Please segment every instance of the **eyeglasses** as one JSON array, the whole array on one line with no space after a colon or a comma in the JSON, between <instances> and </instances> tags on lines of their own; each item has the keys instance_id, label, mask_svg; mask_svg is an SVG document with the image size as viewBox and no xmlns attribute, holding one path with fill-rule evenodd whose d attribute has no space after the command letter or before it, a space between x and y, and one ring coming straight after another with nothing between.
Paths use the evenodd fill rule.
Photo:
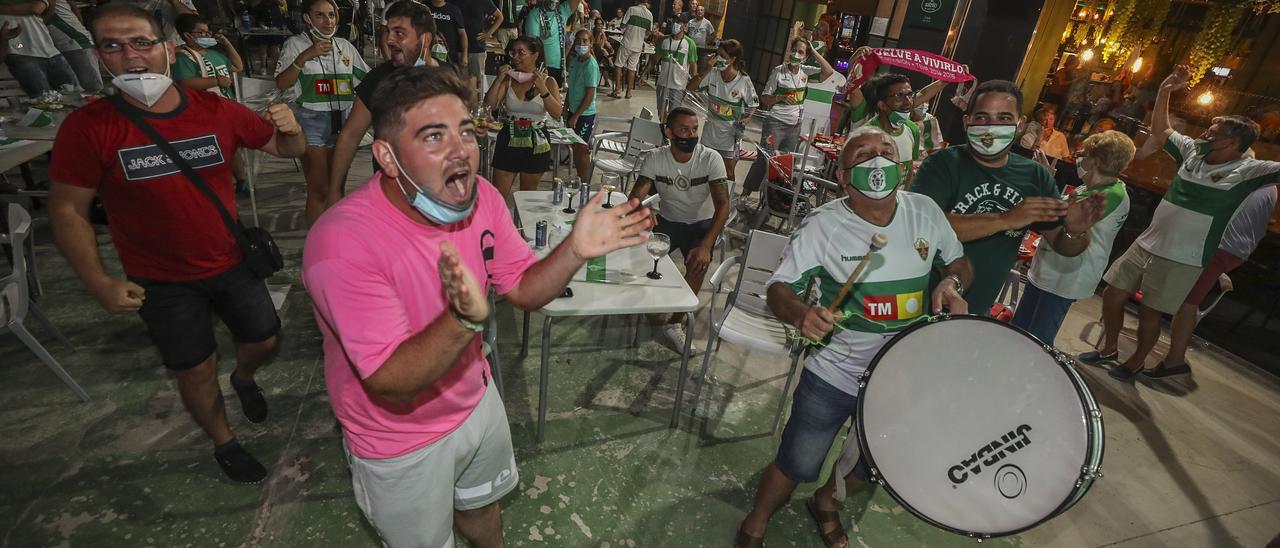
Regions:
<instances>
[{"instance_id":1,"label":"eyeglasses","mask_svg":"<svg viewBox=\"0 0 1280 548\"><path fill-rule=\"evenodd\" d=\"M145 52L149 51L155 46L165 40L161 39L152 39L136 38L127 42L115 41L102 41L96 45L100 52L112 54L121 52L127 44L130 49L136 52Z\"/></svg>"},{"instance_id":2,"label":"eyeglasses","mask_svg":"<svg viewBox=\"0 0 1280 548\"><path fill-rule=\"evenodd\" d=\"M888 95L885 99L904 100L909 99L913 97L913 92L899 92L897 93L893 93Z\"/></svg>"}]
</instances>

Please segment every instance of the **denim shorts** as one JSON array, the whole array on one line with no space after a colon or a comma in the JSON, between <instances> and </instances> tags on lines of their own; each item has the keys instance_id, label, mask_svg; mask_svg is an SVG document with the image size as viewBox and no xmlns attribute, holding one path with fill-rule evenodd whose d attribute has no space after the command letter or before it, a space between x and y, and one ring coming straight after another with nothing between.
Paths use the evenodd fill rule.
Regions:
<instances>
[{"instance_id":1,"label":"denim shorts","mask_svg":"<svg viewBox=\"0 0 1280 548\"><path fill-rule=\"evenodd\" d=\"M792 411L784 430L775 460L775 464L781 472L791 480L801 483L817 482L823 465L836 437L845 421L856 414L858 398L831 385L807 369L803 369L794 393ZM864 480L868 477L865 459L861 456L852 474Z\"/></svg>"},{"instance_id":2,"label":"denim shorts","mask_svg":"<svg viewBox=\"0 0 1280 548\"><path fill-rule=\"evenodd\" d=\"M336 145L337 133L340 127L334 129L331 111L314 110L303 107L295 108L295 117L306 135L307 145L328 148L332 148ZM342 119L345 120L348 111L341 111Z\"/></svg>"}]
</instances>

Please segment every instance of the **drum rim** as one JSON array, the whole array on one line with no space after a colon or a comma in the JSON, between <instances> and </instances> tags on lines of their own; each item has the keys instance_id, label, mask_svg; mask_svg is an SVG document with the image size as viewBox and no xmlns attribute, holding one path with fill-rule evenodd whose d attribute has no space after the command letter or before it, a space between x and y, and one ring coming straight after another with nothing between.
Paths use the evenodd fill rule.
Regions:
<instances>
[{"instance_id":1,"label":"drum rim","mask_svg":"<svg viewBox=\"0 0 1280 548\"><path fill-rule=\"evenodd\" d=\"M874 457L866 440L865 423L862 419L866 400L863 395L876 368L887 351L901 338L914 331L940 322L961 319L977 320L996 324L1009 328L1030 339L1043 349L1048 347L1047 353L1059 367L1063 368L1086 411L1091 410L1087 402L1094 402L1096 410L1096 400L1077 372L1068 370L1071 366L1061 360L1057 351L1023 329L987 316L971 314L948 314L944 313L908 327L894 335L891 340L883 345L868 365L862 376L857 400L856 431L856 440L871 476L868 480L881 486L897 502L914 516L938 528L963 536L982 539L1003 537L1020 533L1041 525L1064 512L1082 499L1095 481L1090 480L1071 490L1064 499L1046 516L1026 526L1011 530L992 533L982 533L960 529L939 522L918 510L904 499L878 472ZM1085 461L1081 463L1082 475L1083 469L1089 466L1095 444L1103 444L1105 435L1100 412L1097 418L1099 439L1092 439L1093 428L1085 427L1089 433ZM1104 451L1100 451L1097 466L1100 470Z\"/></svg>"}]
</instances>

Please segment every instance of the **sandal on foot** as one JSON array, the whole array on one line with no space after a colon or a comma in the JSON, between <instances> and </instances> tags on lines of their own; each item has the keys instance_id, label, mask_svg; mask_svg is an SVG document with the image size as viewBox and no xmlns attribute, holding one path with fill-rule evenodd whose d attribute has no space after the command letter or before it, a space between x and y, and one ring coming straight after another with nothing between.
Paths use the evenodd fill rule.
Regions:
<instances>
[{"instance_id":1,"label":"sandal on foot","mask_svg":"<svg viewBox=\"0 0 1280 548\"><path fill-rule=\"evenodd\" d=\"M734 543L734 548L763 548L763 538L754 536L747 533L740 528L737 533Z\"/></svg>"},{"instance_id":2,"label":"sandal on foot","mask_svg":"<svg viewBox=\"0 0 1280 548\"><path fill-rule=\"evenodd\" d=\"M621 94L616 90L609 94L608 93L608 97L616 99L621 98Z\"/></svg>"},{"instance_id":3,"label":"sandal on foot","mask_svg":"<svg viewBox=\"0 0 1280 548\"><path fill-rule=\"evenodd\" d=\"M805 503L806 508L818 527L818 534L828 548L835 546L847 546L849 541L838 512L834 510L823 510L818 508L814 498L810 497ZM826 532L826 526L835 525L832 530Z\"/></svg>"},{"instance_id":4,"label":"sandal on foot","mask_svg":"<svg viewBox=\"0 0 1280 548\"><path fill-rule=\"evenodd\" d=\"M1185 364L1169 367L1162 362L1154 368L1142 371L1142 375L1149 378L1163 378L1173 376L1190 374L1191 370L1189 364Z\"/></svg>"},{"instance_id":5,"label":"sandal on foot","mask_svg":"<svg viewBox=\"0 0 1280 548\"><path fill-rule=\"evenodd\" d=\"M1116 360L1118 357L1118 351L1105 355L1098 351L1090 351L1078 355L1077 358L1080 362L1092 365L1098 365L1103 362Z\"/></svg>"},{"instance_id":6,"label":"sandal on foot","mask_svg":"<svg viewBox=\"0 0 1280 548\"><path fill-rule=\"evenodd\" d=\"M1145 370L1141 367L1136 370L1131 370L1127 368L1122 364L1117 364L1112 366L1108 371L1108 375L1118 380L1125 381L1132 381L1137 376Z\"/></svg>"}]
</instances>

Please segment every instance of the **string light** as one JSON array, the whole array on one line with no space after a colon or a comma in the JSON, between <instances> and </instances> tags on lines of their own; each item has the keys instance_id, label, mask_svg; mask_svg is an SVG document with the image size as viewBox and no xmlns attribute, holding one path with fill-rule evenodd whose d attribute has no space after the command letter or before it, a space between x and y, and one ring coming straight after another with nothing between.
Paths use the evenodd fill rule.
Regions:
<instances>
[{"instance_id":1,"label":"string light","mask_svg":"<svg viewBox=\"0 0 1280 548\"><path fill-rule=\"evenodd\" d=\"M1082 61L1087 62L1092 60L1094 56L1094 52L1093 49L1086 49L1081 55L1080 57Z\"/></svg>"},{"instance_id":2,"label":"string light","mask_svg":"<svg viewBox=\"0 0 1280 548\"><path fill-rule=\"evenodd\" d=\"M1201 105L1207 106L1213 103L1214 99L1214 94L1210 91L1206 90L1197 98L1197 102Z\"/></svg>"},{"instance_id":3,"label":"string light","mask_svg":"<svg viewBox=\"0 0 1280 548\"><path fill-rule=\"evenodd\" d=\"M1134 62L1132 66L1132 72L1136 73L1140 71L1143 65L1144 61L1142 57L1138 57Z\"/></svg>"}]
</instances>

